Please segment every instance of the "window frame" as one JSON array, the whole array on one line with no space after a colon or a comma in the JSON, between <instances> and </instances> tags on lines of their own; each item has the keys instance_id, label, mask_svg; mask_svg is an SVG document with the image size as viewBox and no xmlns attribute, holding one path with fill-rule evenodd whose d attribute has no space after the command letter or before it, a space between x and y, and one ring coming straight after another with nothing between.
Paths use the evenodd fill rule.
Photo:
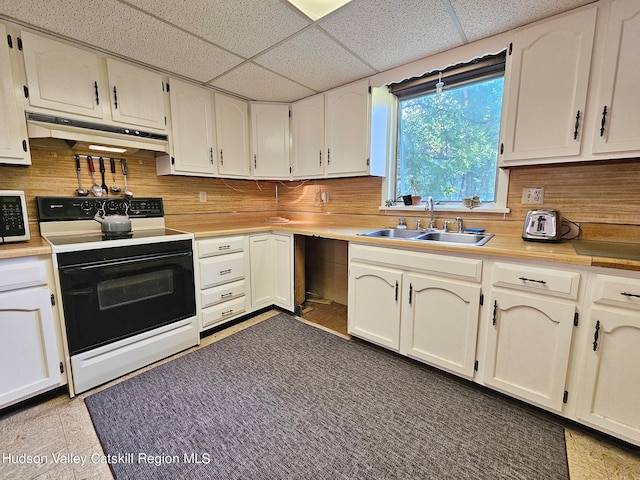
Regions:
<instances>
[{"instance_id":1,"label":"window frame","mask_svg":"<svg viewBox=\"0 0 640 480\"><path fill-rule=\"evenodd\" d=\"M496 76L500 71L505 81L503 96L501 122L498 130L501 134L505 117L505 107L507 83L506 50L495 54L477 58L469 62L455 64L441 70L433 70L419 77L414 77L398 82L390 83L386 86L391 97L390 106L390 122L388 134L390 138L389 161L389 166L387 174L383 181L382 190L382 205L379 210L425 211L426 205L406 206L397 200L395 174L397 170L399 141L398 135L399 127L399 106L400 98L406 99L423 95L434 89L442 73L442 79L447 86L447 81L459 85L485 77L488 79ZM507 202L509 175L509 170L501 167L496 164L496 186L494 202L485 202L471 210L490 213L510 213ZM435 207L436 211L462 212L470 212L469 208L464 206L461 200L443 203L436 203Z\"/></svg>"}]
</instances>

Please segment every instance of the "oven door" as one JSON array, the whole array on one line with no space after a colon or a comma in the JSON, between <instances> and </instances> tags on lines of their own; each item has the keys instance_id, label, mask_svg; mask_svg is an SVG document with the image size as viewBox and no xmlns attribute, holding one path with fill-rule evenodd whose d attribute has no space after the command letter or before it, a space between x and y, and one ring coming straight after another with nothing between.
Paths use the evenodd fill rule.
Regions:
<instances>
[{"instance_id":1,"label":"oven door","mask_svg":"<svg viewBox=\"0 0 640 480\"><path fill-rule=\"evenodd\" d=\"M127 246L58 254L58 266L69 352L73 355L168 324L196 315L192 245L190 240L143 245Z\"/></svg>"}]
</instances>

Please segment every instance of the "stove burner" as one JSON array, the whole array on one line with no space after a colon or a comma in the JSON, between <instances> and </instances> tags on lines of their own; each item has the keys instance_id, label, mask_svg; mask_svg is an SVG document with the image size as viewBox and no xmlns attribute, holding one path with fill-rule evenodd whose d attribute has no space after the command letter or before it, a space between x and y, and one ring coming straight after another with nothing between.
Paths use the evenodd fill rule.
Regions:
<instances>
[{"instance_id":1,"label":"stove burner","mask_svg":"<svg viewBox=\"0 0 640 480\"><path fill-rule=\"evenodd\" d=\"M129 231L131 232L113 233L103 233L102 236L103 240L113 240L122 239L133 238L133 232Z\"/></svg>"}]
</instances>

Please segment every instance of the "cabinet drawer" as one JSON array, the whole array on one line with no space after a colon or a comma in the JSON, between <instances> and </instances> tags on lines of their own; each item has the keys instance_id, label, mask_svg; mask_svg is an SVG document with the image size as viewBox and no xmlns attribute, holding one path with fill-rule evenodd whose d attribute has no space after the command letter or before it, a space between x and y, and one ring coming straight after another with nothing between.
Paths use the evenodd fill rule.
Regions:
<instances>
[{"instance_id":1,"label":"cabinet drawer","mask_svg":"<svg viewBox=\"0 0 640 480\"><path fill-rule=\"evenodd\" d=\"M240 280L238 281L207 289L201 292L201 307L204 308L226 301L233 299L245 294L245 280Z\"/></svg>"},{"instance_id":2,"label":"cabinet drawer","mask_svg":"<svg viewBox=\"0 0 640 480\"><path fill-rule=\"evenodd\" d=\"M640 310L640 279L636 279L603 275L597 275L595 285L593 298L595 303L620 307L636 309Z\"/></svg>"},{"instance_id":3,"label":"cabinet drawer","mask_svg":"<svg viewBox=\"0 0 640 480\"><path fill-rule=\"evenodd\" d=\"M200 284L200 288L204 289L210 287L237 280L244 277L244 251L226 255L221 255L209 258L199 260Z\"/></svg>"},{"instance_id":4,"label":"cabinet drawer","mask_svg":"<svg viewBox=\"0 0 640 480\"><path fill-rule=\"evenodd\" d=\"M231 300L206 308L202 310L202 327L210 327L227 320L245 311L246 307L246 296L244 296Z\"/></svg>"},{"instance_id":5,"label":"cabinet drawer","mask_svg":"<svg viewBox=\"0 0 640 480\"><path fill-rule=\"evenodd\" d=\"M243 250L243 236L234 236L232 237L222 237L198 241L199 258L203 258L218 255L241 251Z\"/></svg>"},{"instance_id":6,"label":"cabinet drawer","mask_svg":"<svg viewBox=\"0 0 640 480\"><path fill-rule=\"evenodd\" d=\"M18 262L7 261L5 262L0 262L0 291L5 291L36 286L47 285L47 273L45 261L26 261L22 259Z\"/></svg>"},{"instance_id":7,"label":"cabinet drawer","mask_svg":"<svg viewBox=\"0 0 640 480\"><path fill-rule=\"evenodd\" d=\"M495 263L493 267L492 283L494 287L502 287L533 292L571 299L576 299L578 295L581 274L577 272L521 265L500 263Z\"/></svg>"}]
</instances>

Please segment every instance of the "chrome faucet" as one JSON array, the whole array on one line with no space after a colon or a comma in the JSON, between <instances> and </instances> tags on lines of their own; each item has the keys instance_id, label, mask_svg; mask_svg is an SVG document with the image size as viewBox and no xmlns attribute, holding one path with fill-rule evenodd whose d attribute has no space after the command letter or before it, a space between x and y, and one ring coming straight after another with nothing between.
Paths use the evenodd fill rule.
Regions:
<instances>
[{"instance_id":1,"label":"chrome faucet","mask_svg":"<svg viewBox=\"0 0 640 480\"><path fill-rule=\"evenodd\" d=\"M463 219L460 217L456 217L457 227L457 231L458 233L462 233L463 231Z\"/></svg>"},{"instance_id":2,"label":"chrome faucet","mask_svg":"<svg viewBox=\"0 0 640 480\"><path fill-rule=\"evenodd\" d=\"M399 229L407 229L406 220L404 217L400 217L399 220L398 224L396 228Z\"/></svg>"},{"instance_id":3,"label":"chrome faucet","mask_svg":"<svg viewBox=\"0 0 640 480\"><path fill-rule=\"evenodd\" d=\"M444 222L444 226L443 228L445 232L448 231L448 226L451 224L456 223L457 225L457 230L455 230L459 233L463 233L463 219L460 217L456 217L456 219L454 220L448 220Z\"/></svg>"},{"instance_id":4,"label":"chrome faucet","mask_svg":"<svg viewBox=\"0 0 640 480\"><path fill-rule=\"evenodd\" d=\"M433 199L430 195L426 203L426 210L430 212L430 216L429 229L434 229L436 228L434 214L435 216L435 208Z\"/></svg>"},{"instance_id":5,"label":"chrome faucet","mask_svg":"<svg viewBox=\"0 0 640 480\"><path fill-rule=\"evenodd\" d=\"M416 226L416 230L422 230L422 221L421 219L417 219Z\"/></svg>"}]
</instances>

